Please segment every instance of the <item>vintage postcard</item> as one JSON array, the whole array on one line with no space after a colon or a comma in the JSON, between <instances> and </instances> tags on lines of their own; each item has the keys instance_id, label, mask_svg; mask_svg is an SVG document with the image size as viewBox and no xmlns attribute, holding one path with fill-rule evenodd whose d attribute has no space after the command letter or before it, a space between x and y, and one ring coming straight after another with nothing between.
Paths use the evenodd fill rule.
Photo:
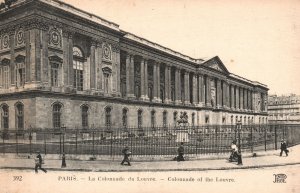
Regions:
<instances>
[{"instance_id":1,"label":"vintage postcard","mask_svg":"<svg viewBox=\"0 0 300 193\"><path fill-rule=\"evenodd\" d=\"M130 0L111 1L105 0L0 0L0 193L77 192L173 192L234 192L293 193L300 192L299 178L300 174L300 89L299 85L300 39L300 2L296 0L282 1L272 1L166 0L162 1Z\"/></svg>"}]
</instances>

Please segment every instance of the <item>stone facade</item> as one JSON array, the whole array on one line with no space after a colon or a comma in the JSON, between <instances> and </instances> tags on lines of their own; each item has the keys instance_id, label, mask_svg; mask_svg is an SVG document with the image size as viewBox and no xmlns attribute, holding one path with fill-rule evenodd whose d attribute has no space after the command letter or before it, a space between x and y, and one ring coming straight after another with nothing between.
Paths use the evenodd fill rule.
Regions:
<instances>
[{"instance_id":1,"label":"stone facade","mask_svg":"<svg viewBox=\"0 0 300 193\"><path fill-rule=\"evenodd\" d=\"M269 121L272 123L280 123L299 124L300 122L300 96L298 95L292 94L288 96L284 96L271 95L268 97L268 101Z\"/></svg>"},{"instance_id":2,"label":"stone facade","mask_svg":"<svg viewBox=\"0 0 300 193\"><path fill-rule=\"evenodd\" d=\"M118 25L91 14L85 12L57 0L20 0L13 3L10 7L0 10L0 86L1 128L26 128L33 127L38 128L65 127L103 127L107 126L120 127L126 126L138 127L174 125L181 112L187 112L190 125L217 124L235 124L238 120L245 124L252 123L267 123L267 102L268 90L267 86L258 82L248 80L229 72L218 56L212 58L208 60L196 59L189 57L120 29Z\"/></svg>"}]
</instances>

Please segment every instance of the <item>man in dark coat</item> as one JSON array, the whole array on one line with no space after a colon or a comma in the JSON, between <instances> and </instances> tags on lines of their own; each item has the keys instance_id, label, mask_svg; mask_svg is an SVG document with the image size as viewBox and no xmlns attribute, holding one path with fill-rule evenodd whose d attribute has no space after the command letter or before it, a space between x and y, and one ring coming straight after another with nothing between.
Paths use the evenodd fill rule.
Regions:
<instances>
[{"instance_id":1,"label":"man in dark coat","mask_svg":"<svg viewBox=\"0 0 300 193\"><path fill-rule=\"evenodd\" d=\"M287 145L286 142L282 139L281 141L281 145L280 149L281 149L280 155L281 157L284 150L285 153L287 157L288 155Z\"/></svg>"},{"instance_id":2,"label":"man in dark coat","mask_svg":"<svg viewBox=\"0 0 300 193\"><path fill-rule=\"evenodd\" d=\"M131 154L131 153L128 146L126 146L122 151L122 152L124 156L123 161L122 159L121 165L124 165L124 162L127 162L128 166L131 166L129 159L129 157Z\"/></svg>"},{"instance_id":3,"label":"man in dark coat","mask_svg":"<svg viewBox=\"0 0 300 193\"><path fill-rule=\"evenodd\" d=\"M35 173L38 173L38 169L40 169L46 173L47 173L46 169L42 168L43 160L42 162L42 157L39 151L38 150L37 155L35 159Z\"/></svg>"},{"instance_id":4,"label":"man in dark coat","mask_svg":"<svg viewBox=\"0 0 300 193\"><path fill-rule=\"evenodd\" d=\"M178 152L177 160L178 162L181 161L185 161L183 156L184 154L184 149L183 142L181 142L181 144L177 150Z\"/></svg>"}]
</instances>

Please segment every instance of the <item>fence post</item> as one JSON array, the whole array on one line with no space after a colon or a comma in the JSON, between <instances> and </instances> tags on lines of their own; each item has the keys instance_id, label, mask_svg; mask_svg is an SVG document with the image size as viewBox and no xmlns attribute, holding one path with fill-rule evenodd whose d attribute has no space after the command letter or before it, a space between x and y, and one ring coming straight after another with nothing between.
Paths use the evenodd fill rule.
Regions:
<instances>
[{"instance_id":1,"label":"fence post","mask_svg":"<svg viewBox=\"0 0 300 193\"><path fill-rule=\"evenodd\" d=\"M267 151L267 128L268 127L264 126L264 139L265 151Z\"/></svg>"},{"instance_id":2,"label":"fence post","mask_svg":"<svg viewBox=\"0 0 300 193\"><path fill-rule=\"evenodd\" d=\"M5 134L5 130L4 129L2 134L3 144L3 153L5 156L5 137L7 136L4 136L9 134Z\"/></svg>"},{"instance_id":3,"label":"fence post","mask_svg":"<svg viewBox=\"0 0 300 193\"><path fill-rule=\"evenodd\" d=\"M250 142L251 148L250 146L251 150L251 153L253 153L253 143L254 145L253 140L253 125L250 125Z\"/></svg>"},{"instance_id":4,"label":"fence post","mask_svg":"<svg viewBox=\"0 0 300 193\"><path fill-rule=\"evenodd\" d=\"M18 134L17 129L15 134L16 136L16 152L18 155Z\"/></svg>"},{"instance_id":5,"label":"fence post","mask_svg":"<svg viewBox=\"0 0 300 193\"><path fill-rule=\"evenodd\" d=\"M76 128L75 139L75 153L77 156L77 148L78 134L78 128Z\"/></svg>"},{"instance_id":6,"label":"fence post","mask_svg":"<svg viewBox=\"0 0 300 193\"><path fill-rule=\"evenodd\" d=\"M47 154L46 143L46 131L45 130L43 131L44 137L44 148L45 156Z\"/></svg>"},{"instance_id":7,"label":"fence post","mask_svg":"<svg viewBox=\"0 0 300 193\"><path fill-rule=\"evenodd\" d=\"M94 128L92 128L93 132L92 130L92 152L93 158L95 155L94 149L95 147L95 133Z\"/></svg>"},{"instance_id":8,"label":"fence post","mask_svg":"<svg viewBox=\"0 0 300 193\"><path fill-rule=\"evenodd\" d=\"M29 141L30 145L29 143L30 147L30 156L32 153L32 129L30 125L29 139Z\"/></svg>"},{"instance_id":9,"label":"fence post","mask_svg":"<svg viewBox=\"0 0 300 193\"><path fill-rule=\"evenodd\" d=\"M59 140L60 144L59 142L60 145L59 144L60 148L60 154L61 156L61 151L62 147L61 146L62 146L61 141L62 143L61 136L62 132L60 132L59 136L60 134L60 142Z\"/></svg>"},{"instance_id":10,"label":"fence post","mask_svg":"<svg viewBox=\"0 0 300 193\"><path fill-rule=\"evenodd\" d=\"M110 131L111 133L110 148L110 157L112 157L113 151L112 153L113 139L113 131Z\"/></svg>"},{"instance_id":11,"label":"fence post","mask_svg":"<svg viewBox=\"0 0 300 193\"><path fill-rule=\"evenodd\" d=\"M277 150L277 125L274 125L275 139L275 150Z\"/></svg>"}]
</instances>

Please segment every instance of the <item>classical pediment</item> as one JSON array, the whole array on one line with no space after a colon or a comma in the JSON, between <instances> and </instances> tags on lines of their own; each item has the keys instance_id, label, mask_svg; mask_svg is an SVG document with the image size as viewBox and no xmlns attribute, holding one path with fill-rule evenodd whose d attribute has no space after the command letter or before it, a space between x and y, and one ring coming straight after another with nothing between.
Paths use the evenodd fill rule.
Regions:
<instances>
[{"instance_id":1,"label":"classical pediment","mask_svg":"<svg viewBox=\"0 0 300 193\"><path fill-rule=\"evenodd\" d=\"M218 56L216 56L208 60L203 63L204 66L208 67L223 73L225 74L229 74L229 72L223 63Z\"/></svg>"}]
</instances>

